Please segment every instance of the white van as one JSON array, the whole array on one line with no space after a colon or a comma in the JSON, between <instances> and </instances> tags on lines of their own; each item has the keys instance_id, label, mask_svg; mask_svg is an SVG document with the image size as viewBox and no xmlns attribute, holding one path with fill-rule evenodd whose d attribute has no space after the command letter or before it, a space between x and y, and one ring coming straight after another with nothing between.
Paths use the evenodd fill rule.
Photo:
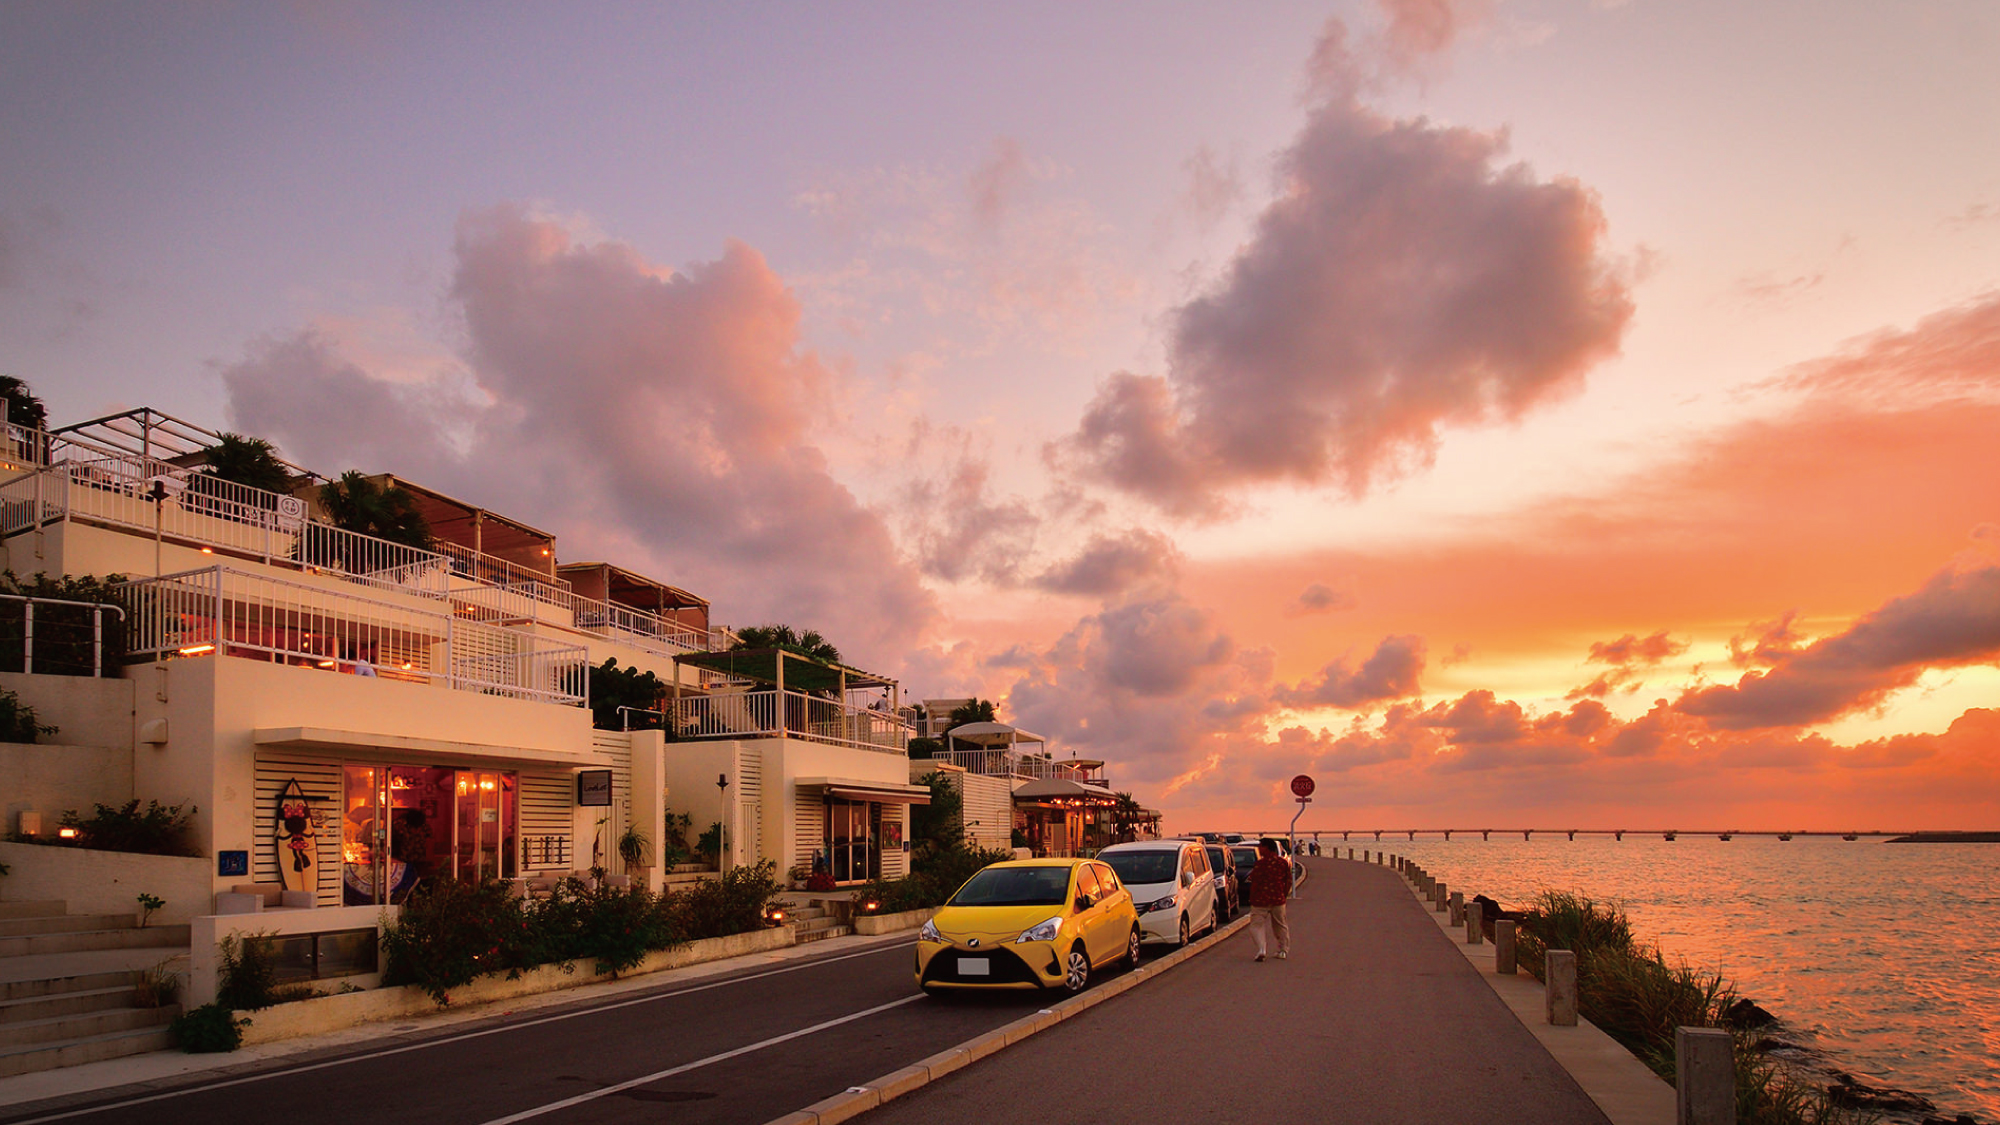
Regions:
<instances>
[{"instance_id":1,"label":"white van","mask_svg":"<svg viewBox=\"0 0 2000 1125\"><path fill-rule=\"evenodd\" d=\"M1100 851L1095 858L1111 867L1131 892L1145 942L1184 945L1195 935L1212 932L1218 924L1215 877L1203 843L1193 841L1164 840L1117 844Z\"/></svg>"}]
</instances>

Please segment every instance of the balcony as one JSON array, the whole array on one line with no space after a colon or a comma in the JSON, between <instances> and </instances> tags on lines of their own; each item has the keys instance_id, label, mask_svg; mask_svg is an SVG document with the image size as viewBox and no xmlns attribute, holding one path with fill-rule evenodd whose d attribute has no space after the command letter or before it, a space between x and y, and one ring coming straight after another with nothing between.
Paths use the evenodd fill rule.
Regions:
<instances>
[{"instance_id":1,"label":"balcony","mask_svg":"<svg viewBox=\"0 0 2000 1125\"><path fill-rule=\"evenodd\" d=\"M555 644L543 637L413 607L219 566L125 584L132 657L185 658L221 655L275 662L569 706L583 706L587 700L587 651L583 646Z\"/></svg>"},{"instance_id":2,"label":"balcony","mask_svg":"<svg viewBox=\"0 0 2000 1125\"><path fill-rule=\"evenodd\" d=\"M980 748L976 749L953 749L934 754L933 760L962 768L971 774L1043 780L1068 780L1109 789L1110 781L1102 775L1102 763L1094 760L1058 759L1041 752L1019 752L1004 748Z\"/></svg>"},{"instance_id":3,"label":"balcony","mask_svg":"<svg viewBox=\"0 0 2000 1125\"><path fill-rule=\"evenodd\" d=\"M44 468L31 467L0 484L0 538L68 519L113 528L304 572L335 576L359 585L450 601L456 615L491 624L537 622L590 634L665 656L707 651L721 642L719 634L629 607L577 595L563 579L448 542L436 542L431 550L411 547L344 530L310 517L303 499L228 482L154 457L15 428L6 448L43 453Z\"/></svg>"},{"instance_id":4,"label":"balcony","mask_svg":"<svg viewBox=\"0 0 2000 1125\"><path fill-rule=\"evenodd\" d=\"M910 728L892 714L795 691L769 689L725 692L670 701L668 713L678 736L687 739L745 739L791 737L900 755L905 755Z\"/></svg>"}]
</instances>

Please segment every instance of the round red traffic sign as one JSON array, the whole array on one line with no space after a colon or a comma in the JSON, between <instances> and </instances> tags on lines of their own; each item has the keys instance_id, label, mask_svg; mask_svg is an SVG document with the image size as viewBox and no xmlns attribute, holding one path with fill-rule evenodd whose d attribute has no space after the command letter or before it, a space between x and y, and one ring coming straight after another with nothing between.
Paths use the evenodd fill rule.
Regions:
<instances>
[{"instance_id":1,"label":"round red traffic sign","mask_svg":"<svg viewBox=\"0 0 2000 1125\"><path fill-rule=\"evenodd\" d=\"M1310 797L1315 790L1316 786L1314 781L1310 776L1301 774L1294 777L1290 783L1290 787L1295 796L1302 798Z\"/></svg>"}]
</instances>

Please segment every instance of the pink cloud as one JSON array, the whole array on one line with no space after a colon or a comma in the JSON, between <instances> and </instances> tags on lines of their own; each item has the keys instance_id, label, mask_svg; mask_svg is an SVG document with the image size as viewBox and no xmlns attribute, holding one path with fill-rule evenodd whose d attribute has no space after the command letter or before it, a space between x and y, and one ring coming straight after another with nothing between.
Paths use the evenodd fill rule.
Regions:
<instances>
[{"instance_id":1,"label":"pink cloud","mask_svg":"<svg viewBox=\"0 0 2000 1125\"><path fill-rule=\"evenodd\" d=\"M451 302L466 324L468 386L450 382L392 383L373 378L309 333L260 345L223 373L232 426L276 440L292 455L331 472L351 466L402 474L559 533L565 557L608 557L711 597L721 622L784 620L819 629L864 663L900 660L908 643L936 615L936 606L880 519L831 476L810 427L829 394L829 374L798 342L798 304L756 250L731 242L718 259L675 272L651 264L622 242L581 242L559 225L504 206L464 218L458 232Z\"/></svg>"},{"instance_id":2,"label":"pink cloud","mask_svg":"<svg viewBox=\"0 0 2000 1125\"><path fill-rule=\"evenodd\" d=\"M1277 703L1293 707L1331 706L1352 709L1379 702L1412 697L1420 691L1419 680L1425 665L1427 648L1422 637L1414 635L1392 635L1381 640L1374 651L1356 667L1343 658L1324 665L1317 677L1290 688L1279 688L1272 696Z\"/></svg>"},{"instance_id":3,"label":"pink cloud","mask_svg":"<svg viewBox=\"0 0 2000 1125\"><path fill-rule=\"evenodd\" d=\"M1725 730L1798 726L1823 721L1879 703L1890 692L1910 685L1927 669L1991 662L2000 655L2000 565L1968 570L1949 569L1936 574L1915 593L1893 599L1859 619L1845 631L1789 652L1772 652L1773 666L1767 671L1749 671L1734 685L1696 689L1681 697L1679 708Z\"/></svg>"},{"instance_id":4,"label":"pink cloud","mask_svg":"<svg viewBox=\"0 0 2000 1125\"><path fill-rule=\"evenodd\" d=\"M1357 101L1338 23L1314 56L1325 95L1279 163L1279 196L1260 215L1254 235L1213 288L1173 312L1168 377L1122 373L1105 380L1073 436L1057 447L1095 478L1182 514L1215 514L1231 488L1265 482L1336 483L1357 494L1379 479L1429 461L1443 427L1510 420L1579 388L1588 368L1616 352L1633 304L1604 248L1605 222L1595 194L1573 180L1539 180L1525 165L1505 163L1505 135L1388 118Z\"/></svg>"}]
</instances>

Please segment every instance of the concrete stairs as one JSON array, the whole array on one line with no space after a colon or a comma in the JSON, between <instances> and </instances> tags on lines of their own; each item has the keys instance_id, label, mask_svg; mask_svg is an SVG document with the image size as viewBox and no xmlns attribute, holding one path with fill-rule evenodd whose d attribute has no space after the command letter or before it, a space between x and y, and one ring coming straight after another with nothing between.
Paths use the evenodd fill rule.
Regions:
<instances>
[{"instance_id":1,"label":"concrete stairs","mask_svg":"<svg viewBox=\"0 0 2000 1125\"><path fill-rule=\"evenodd\" d=\"M703 864L681 864L667 868L663 874L664 889L668 891L683 891L702 881L715 879L719 877L717 870L711 866Z\"/></svg>"},{"instance_id":2,"label":"concrete stairs","mask_svg":"<svg viewBox=\"0 0 2000 1125\"><path fill-rule=\"evenodd\" d=\"M805 904L793 903L786 907L790 925L795 929L797 943L802 944L846 935L852 932L851 927L832 914L826 906L821 904L822 900L813 900Z\"/></svg>"},{"instance_id":3,"label":"concrete stairs","mask_svg":"<svg viewBox=\"0 0 2000 1125\"><path fill-rule=\"evenodd\" d=\"M188 952L188 925L137 927L134 915L69 915L63 902L0 902L0 1078L170 1048L168 1026L180 1013L180 1006L141 1007L139 986L146 973L144 968Z\"/></svg>"}]
</instances>

